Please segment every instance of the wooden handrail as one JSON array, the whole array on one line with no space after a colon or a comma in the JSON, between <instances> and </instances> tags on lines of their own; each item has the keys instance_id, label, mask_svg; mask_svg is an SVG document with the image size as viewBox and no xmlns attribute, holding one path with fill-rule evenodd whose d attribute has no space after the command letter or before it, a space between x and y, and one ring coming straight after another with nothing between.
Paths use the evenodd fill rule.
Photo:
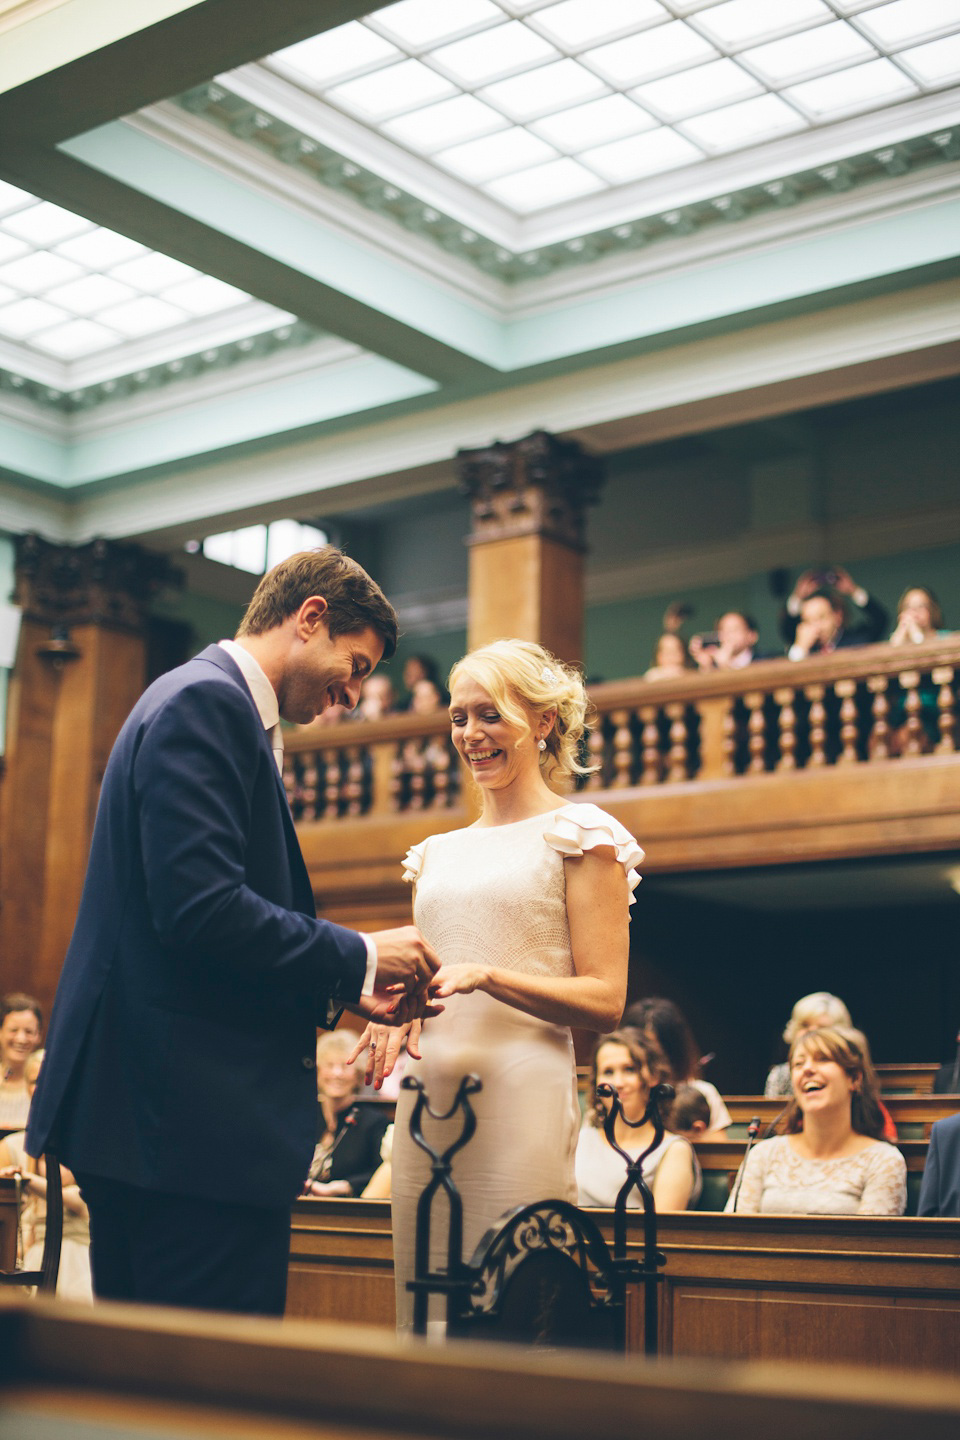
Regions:
<instances>
[{"instance_id":1,"label":"wooden handrail","mask_svg":"<svg viewBox=\"0 0 960 1440\"><path fill-rule=\"evenodd\" d=\"M875 763L902 756L945 755L958 752L960 632L917 646L875 645L851 648L797 662L781 659L761 661L742 670L702 673L655 681L634 678L598 684L589 689L596 713L588 750L594 769L583 788L618 793L633 788L750 776ZM286 734L285 781L297 821L321 821L460 809L461 768L451 743L446 713L431 716L397 715L374 722L315 723Z\"/></svg>"}]
</instances>

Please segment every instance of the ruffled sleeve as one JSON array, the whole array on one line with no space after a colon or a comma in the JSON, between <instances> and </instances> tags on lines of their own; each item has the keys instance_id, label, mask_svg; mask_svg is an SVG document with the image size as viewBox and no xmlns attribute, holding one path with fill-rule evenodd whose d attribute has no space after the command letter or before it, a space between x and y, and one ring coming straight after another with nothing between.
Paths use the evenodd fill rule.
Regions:
<instances>
[{"instance_id":1,"label":"ruffled sleeve","mask_svg":"<svg viewBox=\"0 0 960 1440\"><path fill-rule=\"evenodd\" d=\"M402 876L403 882L413 885L418 878L422 867L426 841L410 848L402 862L403 871Z\"/></svg>"},{"instance_id":2,"label":"ruffled sleeve","mask_svg":"<svg viewBox=\"0 0 960 1440\"><path fill-rule=\"evenodd\" d=\"M643 861L644 853L628 830L616 819L594 804L569 804L551 816L543 837L547 844L566 858L582 856L586 851L605 846L615 846L617 861L624 867L630 891L629 902L631 906L636 902L634 892L640 883L641 877L636 867Z\"/></svg>"}]
</instances>

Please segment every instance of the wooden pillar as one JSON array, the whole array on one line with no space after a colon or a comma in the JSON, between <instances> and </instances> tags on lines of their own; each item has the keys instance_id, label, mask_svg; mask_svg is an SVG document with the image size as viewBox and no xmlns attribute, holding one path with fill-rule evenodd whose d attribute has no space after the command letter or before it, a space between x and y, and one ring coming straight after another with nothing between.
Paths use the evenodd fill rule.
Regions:
<instances>
[{"instance_id":1,"label":"wooden pillar","mask_svg":"<svg viewBox=\"0 0 960 1440\"><path fill-rule=\"evenodd\" d=\"M472 502L473 529L469 537L468 640L469 649L506 636L539 641L568 663L580 664L583 658L583 561L586 505L597 502L603 465L573 441L564 441L544 432L536 432L520 441L458 452L457 461L461 486Z\"/></svg>"},{"instance_id":2,"label":"wooden pillar","mask_svg":"<svg viewBox=\"0 0 960 1440\"><path fill-rule=\"evenodd\" d=\"M53 545L33 535L18 541L15 600L23 612L18 654L9 689L6 766L0 803L0 953L3 957L3 988L24 988L49 1008L79 904L102 775L116 734L145 685L146 606L170 573L167 560L134 546L98 541L76 548Z\"/></svg>"}]
</instances>

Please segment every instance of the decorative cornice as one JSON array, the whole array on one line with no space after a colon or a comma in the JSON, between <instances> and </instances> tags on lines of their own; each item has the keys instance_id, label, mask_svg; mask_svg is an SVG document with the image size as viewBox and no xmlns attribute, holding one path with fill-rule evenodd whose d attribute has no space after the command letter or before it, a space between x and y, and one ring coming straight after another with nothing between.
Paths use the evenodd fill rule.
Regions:
<instances>
[{"instance_id":1,"label":"decorative cornice","mask_svg":"<svg viewBox=\"0 0 960 1440\"><path fill-rule=\"evenodd\" d=\"M239 366L247 362L290 350L317 340L323 333L304 322L294 321L262 332L218 345L206 346L199 351L136 370L89 385L68 389L46 384L0 365L0 396L5 393L29 400L43 408L70 415L88 411L108 402L139 396Z\"/></svg>"},{"instance_id":2,"label":"decorative cornice","mask_svg":"<svg viewBox=\"0 0 960 1440\"><path fill-rule=\"evenodd\" d=\"M35 534L27 534L16 539L16 601L26 618L56 627L92 624L138 633L142 628L151 602L161 589L182 583L182 574L167 557L134 545L99 539L79 547L55 545Z\"/></svg>"},{"instance_id":3,"label":"decorative cornice","mask_svg":"<svg viewBox=\"0 0 960 1440\"><path fill-rule=\"evenodd\" d=\"M876 183L960 158L960 128L951 126L859 152L832 163L806 168L690 203L656 212L531 250L514 252L293 126L254 105L217 80L176 97L176 104L324 186L343 194L408 231L431 240L438 247L503 282L514 284L638 249L686 237Z\"/></svg>"},{"instance_id":4,"label":"decorative cornice","mask_svg":"<svg viewBox=\"0 0 960 1440\"><path fill-rule=\"evenodd\" d=\"M498 442L483 448L457 451L456 464L461 491L471 500L473 530L466 542L470 545L535 533L578 549L584 548L586 506L597 503L604 473L604 461L585 452L579 442L561 439L539 430L512 444Z\"/></svg>"}]
</instances>

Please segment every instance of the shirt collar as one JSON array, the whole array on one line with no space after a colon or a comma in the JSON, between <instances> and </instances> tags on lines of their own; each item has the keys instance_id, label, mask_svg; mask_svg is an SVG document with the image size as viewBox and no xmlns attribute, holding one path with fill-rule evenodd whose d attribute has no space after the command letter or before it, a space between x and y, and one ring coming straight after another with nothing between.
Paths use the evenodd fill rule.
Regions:
<instances>
[{"instance_id":1,"label":"shirt collar","mask_svg":"<svg viewBox=\"0 0 960 1440\"><path fill-rule=\"evenodd\" d=\"M265 730L271 730L279 721L279 709L277 696L270 681L259 664L246 649L232 640L226 639L219 642L220 646L225 650L238 666L249 689Z\"/></svg>"}]
</instances>

